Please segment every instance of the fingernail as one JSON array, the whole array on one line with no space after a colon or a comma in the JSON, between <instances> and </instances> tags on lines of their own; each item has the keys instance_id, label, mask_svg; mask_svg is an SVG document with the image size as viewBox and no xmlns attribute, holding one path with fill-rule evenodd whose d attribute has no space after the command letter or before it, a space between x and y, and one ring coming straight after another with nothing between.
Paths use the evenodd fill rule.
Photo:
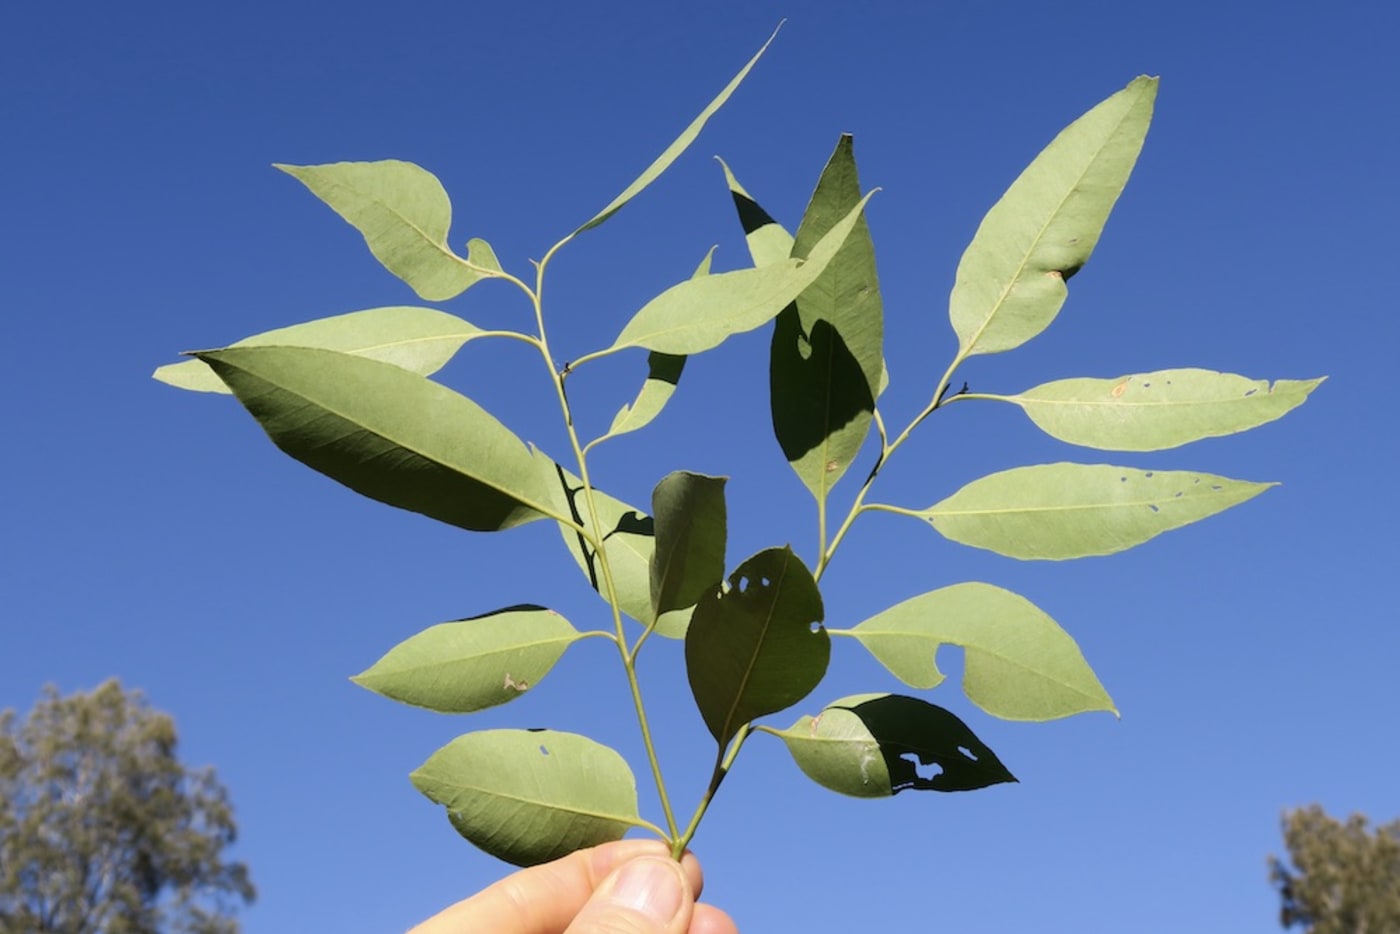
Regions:
<instances>
[{"instance_id":1,"label":"fingernail","mask_svg":"<svg viewBox=\"0 0 1400 934\"><path fill-rule=\"evenodd\" d=\"M667 924L679 915L685 895L685 885L679 864L667 859L641 856L622 867L608 899L614 903L637 910L656 922Z\"/></svg>"}]
</instances>

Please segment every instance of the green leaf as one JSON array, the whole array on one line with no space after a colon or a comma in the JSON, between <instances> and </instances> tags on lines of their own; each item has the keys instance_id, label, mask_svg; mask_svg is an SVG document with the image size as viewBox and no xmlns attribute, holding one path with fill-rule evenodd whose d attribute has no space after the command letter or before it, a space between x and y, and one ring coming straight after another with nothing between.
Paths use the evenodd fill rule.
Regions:
<instances>
[{"instance_id":1,"label":"green leaf","mask_svg":"<svg viewBox=\"0 0 1400 934\"><path fill-rule=\"evenodd\" d=\"M367 497L473 531L496 531L547 517L568 521L555 491L529 451L514 434L474 402L438 384L391 364L321 349L288 347L242 347L198 353L197 357L209 364L285 453Z\"/></svg>"},{"instance_id":2,"label":"green leaf","mask_svg":"<svg viewBox=\"0 0 1400 934\"><path fill-rule=\"evenodd\" d=\"M1125 376L1114 379L1085 378L1060 380L1038 386L1005 400L1017 404L1046 433L1068 443L1107 450L1148 451L1167 449L1202 439L1241 432L1275 420L1303 403L1325 377L1311 380L1251 380L1243 376L1187 367Z\"/></svg>"},{"instance_id":3,"label":"green leaf","mask_svg":"<svg viewBox=\"0 0 1400 934\"><path fill-rule=\"evenodd\" d=\"M837 792L858 797L889 797L903 790L966 791L1017 780L982 741L958 717L944 709L915 698L886 694L863 694L843 698L826 707L818 717L804 716L786 731L776 731L803 772L815 782ZM921 774L920 767L937 767L935 774Z\"/></svg>"},{"instance_id":4,"label":"green leaf","mask_svg":"<svg viewBox=\"0 0 1400 934\"><path fill-rule=\"evenodd\" d=\"M791 259L766 266L690 279L667 290L638 311L613 344L608 352L635 346L672 354L695 354L719 345L730 335L753 330L771 320L820 276L835 256L860 219L869 194L819 240L806 260Z\"/></svg>"},{"instance_id":5,"label":"green leaf","mask_svg":"<svg viewBox=\"0 0 1400 934\"><path fill-rule=\"evenodd\" d=\"M950 317L959 341L960 356L996 353L1015 348L1043 331L1057 315L1067 295L1066 281L1088 261L1110 213L1129 177L1148 131L1157 89L1156 78L1140 77L1067 127L1043 150L986 215L960 262L950 300Z\"/></svg>"},{"instance_id":6,"label":"green leaf","mask_svg":"<svg viewBox=\"0 0 1400 934\"><path fill-rule=\"evenodd\" d=\"M453 298L501 267L486 241L473 240L472 264L453 253L446 242L451 220L451 204L445 189L433 174L412 163L396 160L300 166L277 164L276 168L296 178L361 233L374 256L425 300L440 301Z\"/></svg>"},{"instance_id":7,"label":"green leaf","mask_svg":"<svg viewBox=\"0 0 1400 934\"><path fill-rule=\"evenodd\" d=\"M696 606L686 635L685 653L688 678L699 710L712 734L724 747L742 726L757 717L786 709L808 695L823 678L830 658L830 637L820 623L823 617L822 599L813 577L789 547L767 549L746 560L729 578L729 587L716 587L704 595Z\"/></svg>"},{"instance_id":8,"label":"green leaf","mask_svg":"<svg viewBox=\"0 0 1400 934\"><path fill-rule=\"evenodd\" d=\"M978 479L918 515L954 541L1017 558L1058 560L1109 554L1131 548L1169 530L1185 526L1252 498L1275 484L1238 481L1209 474L1186 471L1146 471L1124 467L1059 463L1011 469Z\"/></svg>"},{"instance_id":9,"label":"green leaf","mask_svg":"<svg viewBox=\"0 0 1400 934\"><path fill-rule=\"evenodd\" d=\"M366 671L350 679L359 685L391 699L445 713L468 713L510 702L538 683L547 674L569 646L583 636L568 621L554 611L539 606L521 605L462 620L434 625L397 645Z\"/></svg>"},{"instance_id":10,"label":"green leaf","mask_svg":"<svg viewBox=\"0 0 1400 934\"><path fill-rule=\"evenodd\" d=\"M868 434L883 370L883 319L873 243L863 215L824 272L777 316L770 348L770 399L775 435L791 466L819 503L823 502L857 456ZM822 174L804 216L792 251L800 258L861 198L851 135L843 135Z\"/></svg>"},{"instance_id":11,"label":"green leaf","mask_svg":"<svg viewBox=\"0 0 1400 934\"><path fill-rule=\"evenodd\" d=\"M678 471L668 475L655 488L652 499L655 537L650 572L650 590L653 612L658 615L695 606L705 593L716 588L724 577L726 533L725 479Z\"/></svg>"},{"instance_id":12,"label":"green leaf","mask_svg":"<svg viewBox=\"0 0 1400 934\"><path fill-rule=\"evenodd\" d=\"M686 356L651 352L648 356L648 376L633 403L623 406L616 415L607 433L596 440L600 441L638 430L654 420L674 393L686 361ZM711 247L691 278L709 276L715 247Z\"/></svg>"},{"instance_id":13,"label":"green leaf","mask_svg":"<svg viewBox=\"0 0 1400 934\"><path fill-rule=\"evenodd\" d=\"M935 654L940 645L951 644L965 648L963 687L967 696L984 711L1005 719L1045 721L1093 710L1118 712L1072 638L1054 620L1025 598L991 584L968 582L934 590L902 602L858 624L848 632L905 684L926 689L938 686L946 676L937 668Z\"/></svg>"},{"instance_id":14,"label":"green leaf","mask_svg":"<svg viewBox=\"0 0 1400 934\"><path fill-rule=\"evenodd\" d=\"M758 51L724 88L684 130L646 169L600 212L570 235L569 239L606 221L655 180L683 153L698 136L707 122L731 96L767 49L777 34L776 30Z\"/></svg>"},{"instance_id":15,"label":"green leaf","mask_svg":"<svg viewBox=\"0 0 1400 934\"><path fill-rule=\"evenodd\" d=\"M314 347L370 358L395 365L423 376L431 375L447 363L462 345L485 332L460 318L435 309L409 306L390 306L353 312L268 331L240 340L230 346L281 346ZM194 359L160 367L153 374L155 379L183 389L227 394L231 391L202 360Z\"/></svg>"},{"instance_id":16,"label":"green leaf","mask_svg":"<svg viewBox=\"0 0 1400 934\"><path fill-rule=\"evenodd\" d=\"M794 238L763 209L749 194L738 181L726 163L719 159L745 235L748 248L755 266L765 266L783 262L791 257L793 252Z\"/></svg>"},{"instance_id":17,"label":"green leaf","mask_svg":"<svg viewBox=\"0 0 1400 934\"><path fill-rule=\"evenodd\" d=\"M468 840L492 856L525 867L547 862L576 850L620 839L631 827L650 827L638 815L635 779L625 760L615 751L581 735L550 730L517 730L503 729L464 734L437 751L410 776L416 788L434 802L444 806L454 827Z\"/></svg>"},{"instance_id":18,"label":"green leaf","mask_svg":"<svg viewBox=\"0 0 1400 934\"><path fill-rule=\"evenodd\" d=\"M594 501L600 514L601 530L594 529L604 540L621 611L643 625L649 625L653 616L650 587L651 563L655 545L654 521L647 514L595 488ZM565 544L594 590L606 597L601 565L596 555L577 531L561 523L559 527ZM589 522L580 479L557 464L552 466L562 495L578 525L594 528ZM674 639L683 639L691 614L690 608L663 614L655 628L656 633Z\"/></svg>"}]
</instances>

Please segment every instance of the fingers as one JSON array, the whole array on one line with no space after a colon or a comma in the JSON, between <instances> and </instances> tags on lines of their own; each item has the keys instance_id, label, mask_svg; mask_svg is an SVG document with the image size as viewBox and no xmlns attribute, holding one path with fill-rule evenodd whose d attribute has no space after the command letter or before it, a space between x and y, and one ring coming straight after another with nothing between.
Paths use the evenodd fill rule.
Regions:
<instances>
[{"instance_id":1,"label":"fingers","mask_svg":"<svg viewBox=\"0 0 1400 934\"><path fill-rule=\"evenodd\" d=\"M694 909L694 892L683 868L666 856L644 856L627 862L604 880L564 934L687 934Z\"/></svg>"},{"instance_id":2,"label":"fingers","mask_svg":"<svg viewBox=\"0 0 1400 934\"><path fill-rule=\"evenodd\" d=\"M667 846L656 840L622 840L573 853L556 861L519 871L466 900L456 904L413 930L410 934L465 934L469 932L487 931L514 934L561 934L590 900L595 890L619 867L631 860L645 856L669 858ZM704 884L699 864L688 852L682 862L683 875L690 892L698 894Z\"/></svg>"},{"instance_id":3,"label":"fingers","mask_svg":"<svg viewBox=\"0 0 1400 934\"><path fill-rule=\"evenodd\" d=\"M696 904L688 934L738 934L737 926L727 913L713 905L703 904Z\"/></svg>"}]
</instances>

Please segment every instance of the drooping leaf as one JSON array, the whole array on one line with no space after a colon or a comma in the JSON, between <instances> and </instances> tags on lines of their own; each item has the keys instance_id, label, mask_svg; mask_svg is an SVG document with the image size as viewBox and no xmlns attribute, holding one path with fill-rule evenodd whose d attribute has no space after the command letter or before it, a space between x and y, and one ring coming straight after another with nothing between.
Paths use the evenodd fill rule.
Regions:
<instances>
[{"instance_id":1,"label":"drooping leaf","mask_svg":"<svg viewBox=\"0 0 1400 934\"><path fill-rule=\"evenodd\" d=\"M389 271L403 280L424 300L443 301L458 295L492 271L499 271L499 264L486 241L472 240L471 263L454 254L446 242L451 220L451 204L446 192L436 176L413 163L395 160L299 166L278 164L276 168L296 178L362 234L372 253Z\"/></svg>"},{"instance_id":2,"label":"drooping leaf","mask_svg":"<svg viewBox=\"0 0 1400 934\"><path fill-rule=\"evenodd\" d=\"M622 612L644 625L649 625L653 615L650 591L651 561L655 546L654 522L651 516L595 488L594 497L601 523L599 533L603 538ZM600 561L576 530L560 523L559 528L565 544L594 590L606 598ZM574 521L591 528L580 479L557 464L553 466L563 498L571 505ZM691 615L690 608L662 614L655 628L657 634L676 639L683 638Z\"/></svg>"},{"instance_id":3,"label":"drooping leaf","mask_svg":"<svg viewBox=\"0 0 1400 934\"><path fill-rule=\"evenodd\" d=\"M776 320L770 348L770 396L774 433L792 468L818 501L822 503L856 457L868 434L883 370L883 317L873 244L867 223L863 215L824 272ZM843 135L822 174L808 206L792 250L800 258L861 198L851 135Z\"/></svg>"},{"instance_id":4,"label":"drooping leaf","mask_svg":"<svg viewBox=\"0 0 1400 934\"><path fill-rule=\"evenodd\" d=\"M1055 381L1037 386L1007 400L1020 406L1040 429L1067 443L1108 450L1141 451L1163 450L1199 440L1244 431L1275 420L1303 403L1324 378L1305 380L1252 380L1243 376L1193 368L1185 368L1130 375L1112 379L1081 378Z\"/></svg>"},{"instance_id":5,"label":"drooping leaf","mask_svg":"<svg viewBox=\"0 0 1400 934\"><path fill-rule=\"evenodd\" d=\"M350 680L365 688L395 700L445 713L468 713L509 702L539 683L571 644L583 636L562 615L541 606L521 605L458 621L434 625L395 646L373 666Z\"/></svg>"},{"instance_id":6,"label":"drooping leaf","mask_svg":"<svg viewBox=\"0 0 1400 934\"><path fill-rule=\"evenodd\" d=\"M654 351L648 354L648 375L635 400L630 404L623 406L615 416L609 430L599 441L635 431L645 426L655 419L674 393L687 358L682 355L665 354ZM709 276L715 247L711 247L691 278Z\"/></svg>"},{"instance_id":7,"label":"drooping leaf","mask_svg":"<svg viewBox=\"0 0 1400 934\"><path fill-rule=\"evenodd\" d=\"M730 97L767 49L777 34L776 30L758 51L723 89L685 129L646 169L600 212L570 235L571 238L606 221L655 180L682 154L697 137L707 122Z\"/></svg>"},{"instance_id":8,"label":"drooping leaf","mask_svg":"<svg viewBox=\"0 0 1400 934\"><path fill-rule=\"evenodd\" d=\"M198 358L209 364L285 453L367 497L473 531L496 531L547 517L568 521L557 495L527 447L501 423L469 399L427 379L387 363L316 348L280 347L240 347L199 353Z\"/></svg>"},{"instance_id":9,"label":"drooping leaf","mask_svg":"<svg viewBox=\"0 0 1400 934\"><path fill-rule=\"evenodd\" d=\"M951 496L919 514L945 536L958 542L1016 558L1060 560L1119 552L1142 543L1166 531L1187 525L1250 499L1275 484L1234 480L1209 474L1186 471L1147 471L1117 466L1061 463L1018 468L991 474L965 486Z\"/></svg>"},{"instance_id":10,"label":"drooping leaf","mask_svg":"<svg viewBox=\"0 0 1400 934\"><path fill-rule=\"evenodd\" d=\"M695 606L705 593L717 587L723 578L727 527L724 488L726 479L678 471L662 479L655 488L652 499L655 537L650 572L650 589L653 612L658 615Z\"/></svg>"},{"instance_id":11,"label":"drooping leaf","mask_svg":"<svg viewBox=\"0 0 1400 934\"><path fill-rule=\"evenodd\" d=\"M830 637L820 623L823 617L822 599L812 575L789 547L767 549L749 558L730 576L728 588L716 587L704 595L696 606L686 635L685 653L688 678L699 709L712 734L724 747L742 726L757 717L781 711L803 699L822 680L830 658Z\"/></svg>"},{"instance_id":12,"label":"drooping leaf","mask_svg":"<svg viewBox=\"0 0 1400 934\"><path fill-rule=\"evenodd\" d=\"M579 849L619 839L632 827L645 827L638 814L635 779L625 760L615 751L581 735L550 730L501 729L464 734L437 751L410 776L416 788L434 802L444 806L456 830L486 853L516 865L527 866L547 862Z\"/></svg>"},{"instance_id":13,"label":"drooping leaf","mask_svg":"<svg viewBox=\"0 0 1400 934\"><path fill-rule=\"evenodd\" d=\"M465 343L485 332L460 318L435 309L409 306L393 306L369 309L325 318L257 334L234 343L233 347L256 346L289 346L322 348L390 363L423 376L437 372ZM155 379L186 390L229 394L230 390L202 360L193 359L160 367L153 374Z\"/></svg>"},{"instance_id":14,"label":"drooping leaf","mask_svg":"<svg viewBox=\"0 0 1400 934\"><path fill-rule=\"evenodd\" d=\"M991 750L960 719L947 710L915 698L886 694L863 694L843 698L826 707L816 719L806 715L785 731L776 731L803 772L815 782L837 792L858 797L889 797L903 790L968 791L1016 780Z\"/></svg>"},{"instance_id":15,"label":"drooping leaf","mask_svg":"<svg viewBox=\"0 0 1400 934\"><path fill-rule=\"evenodd\" d=\"M791 259L765 266L690 279L669 289L648 303L628 323L609 350L636 346L671 354L694 354L713 348L733 334L750 331L768 322L818 278L835 256L860 219L868 194L814 246L806 260Z\"/></svg>"},{"instance_id":16,"label":"drooping leaf","mask_svg":"<svg viewBox=\"0 0 1400 934\"><path fill-rule=\"evenodd\" d=\"M962 356L995 353L1013 349L1040 333L1056 317L1067 295L1066 281L1088 261L1111 210L1127 182L1145 138L1152 115L1157 88L1156 78L1140 77L1068 126L1039 154L986 215L960 262L950 300L950 316Z\"/></svg>"},{"instance_id":17,"label":"drooping leaf","mask_svg":"<svg viewBox=\"0 0 1400 934\"><path fill-rule=\"evenodd\" d=\"M1072 638L1050 617L1022 596L989 584L969 582L942 588L908 599L858 624L848 632L904 683L916 688L934 688L945 679L934 656L940 645L951 644L965 648L963 687L968 698L987 712L1004 719L1046 721L1096 709L1116 713L1112 702Z\"/></svg>"}]
</instances>

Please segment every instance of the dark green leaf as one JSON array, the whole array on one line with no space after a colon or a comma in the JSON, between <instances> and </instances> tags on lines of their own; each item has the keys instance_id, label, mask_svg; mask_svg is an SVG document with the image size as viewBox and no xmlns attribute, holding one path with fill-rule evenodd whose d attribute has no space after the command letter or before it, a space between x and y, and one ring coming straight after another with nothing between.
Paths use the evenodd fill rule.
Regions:
<instances>
[{"instance_id":1,"label":"dark green leaf","mask_svg":"<svg viewBox=\"0 0 1400 934\"><path fill-rule=\"evenodd\" d=\"M446 807L453 825L466 839L495 857L522 867L547 862L579 849L619 839L632 827L647 827L638 815L635 779L625 760L613 750L577 734L547 730L491 730L462 735L436 752L410 776L416 788L433 801Z\"/></svg>"},{"instance_id":2,"label":"dark green leaf","mask_svg":"<svg viewBox=\"0 0 1400 934\"><path fill-rule=\"evenodd\" d=\"M1112 209L1129 178L1150 124L1158 83L1156 78L1140 77L1068 126L1039 154L986 215L960 262L950 300L950 316L963 356L1001 352L1015 348L1042 332L1056 317L1067 295L1066 281L1088 261Z\"/></svg>"},{"instance_id":3,"label":"dark green leaf","mask_svg":"<svg viewBox=\"0 0 1400 934\"><path fill-rule=\"evenodd\" d=\"M369 309L321 319L261 333L236 342L230 346L281 346L314 347L370 358L393 364L423 376L431 375L445 365L462 345L483 333L479 328L457 317L435 309L409 306L395 306ZM202 360L195 359L160 367L153 374L155 379L183 389L227 394L231 391Z\"/></svg>"},{"instance_id":4,"label":"dark green leaf","mask_svg":"<svg viewBox=\"0 0 1400 934\"><path fill-rule=\"evenodd\" d=\"M970 700L989 713L1006 719L1044 721L1092 710L1117 711L1072 638L1054 620L1025 598L991 584L968 582L934 590L902 602L858 624L848 632L904 683L917 688L934 688L945 679L934 657L939 645L950 644L965 648L963 687Z\"/></svg>"},{"instance_id":5,"label":"dark green leaf","mask_svg":"<svg viewBox=\"0 0 1400 934\"><path fill-rule=\"evenodd\" d=\"M809 694L825 674L830 654L830 637L820 623L823 618L822 599L812 575L788 547L767 549L746 560L729 578L729 587L716 587L702 597L696 607L686 636L685 649L687 672L693 695L709 729L723 747L741 727L757 717L785 709Z\"/></svg>"},{"instance_id":6,"label":"dark green leaf","mask_svg":"<svg viewBox=\"0 0 1400 934\"><path fill-rule=\"evenodd\" d=\"M445 189L433 174L412 163L396 160L300 166L278 164L277 168L298 179L362 234L373 255L391 272L403 280L424 300L441 301L452 298L500 267L486 241L474 240L471 263L454 254L446 242L451 220L451 204Z\"/></svg>"},{"instance_id":7,"label":"dark green leaf","mask_svg":"<svg viewBox=\"0 0 1400 934\"><path fill-rule=\"evenodd\" d=\"M538 462L516 436L474 402L438 384L391 364L321 349L286 347L241 347L200 353L284 452L367 497L474 531L498 531L546 517L568 520L557 493Z\"/></svg>"},{"instance_id":8,"label":"dark green leaf","mask_svg":"<svg viewBox=\"0 0 1400 934\"><path fill-rule=\"evenodd\" d=\"M445 713L467 713L510 702L537 684L552 668L568 647L582 635L560 614L542 607L521 605L458 621L435 625L397 645L369 669L351 679L357 684L391 699Z\"/></svg>"},{"instance_id":9,"label":"dark green leaf","mask_svg":"<svg viewBox=\"0 0 1400 934\"><path fill-rule=\"evenodd\" d=\"M958 542L1016 558L1057 560L1115 553L1142 543L1166 531L1185 526L1253 498L1274 484L1249 482L1189 471L1146 471L1123 467L1059 463L1018 468L989 475L966 485L950 497L919 513L943 535Z\"/></svg>"},{"instance_id":10,"label":"dark green leaf","mask_svg":"<svg viewBox=\"0 0 1400 934\"><path fill-rule=\"evenodd\" d=\"M647 514L595 488L594 497L601 523L595 530L604 540L621 611L644 625L649 625L653 615L650 591L650 572L655 543L654 521ZM559 528L567 547L594 590L605 596L601 562L578 531L560 523ZM552 467L562 499L569 505L575 523L592 528L580 478L556 464ZM675 639L683 638L690 619L690 608L663 614L654 629L658 634Z\"/></svg>"},{"instance_id":11,"label":"dark green leaf","mask_svg":"<svg viewBox=\"0 0 1400 934\"><path fill-rule=\"evenodd\" d=\"M776 320L770 350L770 394L774 433L791 466L819 502L824 501L858 453L868 433L883 370L882 343L883 328L882 309L873 244L863 215L825 271ZM861 199L851 135L843 135L821 176L802 221L793 248L794 257L804 257L817 241Z\"/></svg>"},{"instance_id":12,"label":"dark green leaf","mask_svg":"<svg viewBox=\"0 0 1400 934\"><path fill-rule=\"evenodd\" d=\"M706 592L716 588L724 576L726 533L725 479L679 471L668 475L655 488L652 499L654 522L655 546L650 569L650 593L653 612L657 615L694 606Z\"/></svg>"},{"instance_id":13,"label":"dark green leaf","mask_svg":"<svg viewBox=\"0 0 1400 934\"><path fill-rule=\"evenodd\" d=\"M1322 380L1252 380L1239 375L1189 368L1123 376L1115 379L1066 379L1043 384L1006 400L1018 404L1045 433L1069 443L1107 450L1148 451L1167 449L1202 439L1237 433L1273 421L1302 404Z\"/></svg>"},{"instance_id":14,"label":"dark green leaf","mask_svg":"<svg viewBox=\"0 0 1400 934\"><path fill-rule=\"evenodd\" d=\"M804 716L786 731L777 731L802 771L820 785L841 793L859 797L887 797L904 790L967 791L1016 780L995 755L954 713L918 699L891 694L864 694L844 698L826 707L818 717Z\"/></svg>"}]
</instances>

